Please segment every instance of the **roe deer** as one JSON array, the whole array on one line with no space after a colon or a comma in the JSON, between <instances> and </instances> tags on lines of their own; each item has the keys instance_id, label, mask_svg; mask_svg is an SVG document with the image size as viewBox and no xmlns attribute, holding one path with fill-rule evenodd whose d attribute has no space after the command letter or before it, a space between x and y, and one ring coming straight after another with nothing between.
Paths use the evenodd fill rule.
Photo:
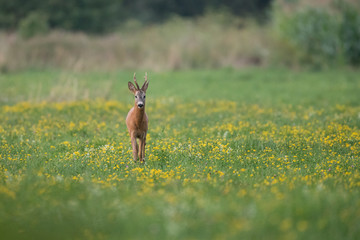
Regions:
<instances>
[{"instance_id":1,"label":"roe deer","mask_svg":"<svg viewBox=\"0 0 360 240\"><path fill-rule=\"evenodd\" d=\"M145 81L142 87L140 88L136 80L135 72L133 79L136 85L136 88L132 82L128 82L128 87L130 91L134 94L135 98L135 105L131 109L128 114L126 118L126 124L131 138L131 142L133 151L133 160L136 161L139 156L140 161L144 163L145 152L146 138L148 127L148 118L145 112L145 96L149 83L147 77L147 72L145 75ZM137 139L139 139L139 143L140 147L138 146Z\"/></svg>"}]
</instances>

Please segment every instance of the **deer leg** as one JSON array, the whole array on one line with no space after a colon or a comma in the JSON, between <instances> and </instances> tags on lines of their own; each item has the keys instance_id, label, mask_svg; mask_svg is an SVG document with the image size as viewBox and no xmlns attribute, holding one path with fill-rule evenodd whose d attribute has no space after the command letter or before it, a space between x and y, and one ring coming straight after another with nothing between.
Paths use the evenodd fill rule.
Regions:
<instances>
[{"instance_id":1,"label":"deer leg","mask_svg":"<svg viewBox=\"0 0 360 240\"><path fill-rule=\"evenodd\" d=\"M142 148L143 152L142 150L143 156L143 160L145 163L145 151L146 139L144 139L143 146L143 150Z\"/></svg>"},{"instance_id":2,"label":"deer leg","mask_svg":"<svg viewBox=\"0 0 360 240\"><path fill-rule=\"evenodd\" d=\"M131 137L131 140L133 152L133 160L136 161L137 161L138 153L138 145L135 137Z\"/></svg>"},{"instance_id":3,"label":"deer leg","mask_svg":"<svg viewBox=\"0 0 360 240\"><path fill-rule=\"evenodd\" d=\"M144 162L145 160L145 153L146 139L146 135L143 141L143 146L142 150Z\"/></svg>"},{"instance_id":4,"label":"deer leg","mask_svg":"<svg viewBox=\"0 0 360 240\"><path fill-rule=\"evenodd\" d=\"M139 142L140 146L139 151L139 158L142 163L144 160L145 154L144 156L145 150L144 151L145 145L145 139L141 138L140 138Z\"/></svg>"}]
</instances>

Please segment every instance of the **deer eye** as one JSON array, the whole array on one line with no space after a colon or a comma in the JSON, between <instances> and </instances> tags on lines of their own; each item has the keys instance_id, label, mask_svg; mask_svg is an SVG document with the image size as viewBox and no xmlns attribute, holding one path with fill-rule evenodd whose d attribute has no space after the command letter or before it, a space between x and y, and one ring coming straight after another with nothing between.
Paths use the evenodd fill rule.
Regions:
<instances>
[{"instance_id":1,"label":"deer eye","mask_svg":"<svg viewBox=\"0 0 360 240\"><path fill-rule=\"evenodd\" d=\"M144 96L144 100L146 97L147 96Z\"/></svg>"},{"instance_id":2,"label":"deer eye","mask_svg":"<svg viewBox=\"0 0 360 240\"><path fill-rule=\"evenodd\" d=\"M137 96L134 97L137 98Z\"/></svg>"}]
</instances>

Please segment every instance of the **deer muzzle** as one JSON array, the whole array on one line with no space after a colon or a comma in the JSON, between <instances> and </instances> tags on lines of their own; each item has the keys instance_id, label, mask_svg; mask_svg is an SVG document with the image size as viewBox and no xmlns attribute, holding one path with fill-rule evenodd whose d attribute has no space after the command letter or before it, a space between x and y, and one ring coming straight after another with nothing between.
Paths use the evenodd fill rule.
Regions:
<instances>
[{"instance_id":1,"label":"deer muzzle","mask_svg":"<svg viewBox=\"0 0 360 240\"><path fill-rule=\"evenodd\" d=\"M144 103L140 102L139 101L137 105L139 109L140 108L143 108L144 107Z\"/></svg>"}]
</instances>

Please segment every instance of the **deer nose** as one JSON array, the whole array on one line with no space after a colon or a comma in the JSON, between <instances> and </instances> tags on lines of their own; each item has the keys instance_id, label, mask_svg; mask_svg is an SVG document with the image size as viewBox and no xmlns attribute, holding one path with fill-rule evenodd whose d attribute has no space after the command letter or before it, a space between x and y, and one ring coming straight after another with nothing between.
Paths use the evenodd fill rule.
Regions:
<instances>
[{"instance_id":1,"label":"deer nose","mask_svg":"<svg viewBox=\"0 0 360 240\"><path fill-rule=\"evenodd\" d=\"M138 107L141 108L145 105L142 103L138 103Z\"/></svg>"}]
</instances>

